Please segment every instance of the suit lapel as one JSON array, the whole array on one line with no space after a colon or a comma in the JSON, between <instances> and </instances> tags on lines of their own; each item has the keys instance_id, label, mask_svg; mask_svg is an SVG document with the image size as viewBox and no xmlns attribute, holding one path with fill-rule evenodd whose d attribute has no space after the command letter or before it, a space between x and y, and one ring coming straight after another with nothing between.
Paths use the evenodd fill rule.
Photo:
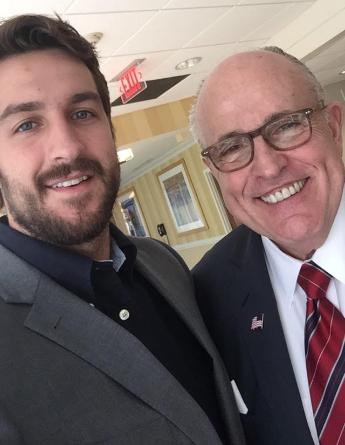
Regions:
<instances>
[{"instance_id":1,"label":"suit lapel","mask_svg":"<svg viewBox=\"0 0 345 445\"><path fill-rule=\"evenodd\" d=\"M281 425L281 434L288 434L293 443L312 443L301 400L290 359L280 320L276 302L266 266L261 238L255 234L251 234L251 238L245 261L242 266L242 282L248 284L243 296L242 310L238 322L238 328L241 336L248 347L260 388L260 392L265 398L276 418L275 422ZM261 319L263 315L263 328L251 329L252 322L254 317Z\"/></svg>"},{"instance_id":2,"label":"suit lapel","mask_svg":"<svg viewBox=\"0 0 345 445\"><path fill-rule=\"evenodd\" d=\"M196 402L140 341L115 322L87 304L0 246L0 254L12 275L5 274L0 268L0 282L6 283L7 292L2 285L2 297L9 303L34 303L25 321L25 326L56 343L80 357L110 377L166 417L196 443L219 443L218 437L208 418ZM14 274L19 266L28 278L29 286L24 285L16 279Z\"/></svg>"}]
</instances>

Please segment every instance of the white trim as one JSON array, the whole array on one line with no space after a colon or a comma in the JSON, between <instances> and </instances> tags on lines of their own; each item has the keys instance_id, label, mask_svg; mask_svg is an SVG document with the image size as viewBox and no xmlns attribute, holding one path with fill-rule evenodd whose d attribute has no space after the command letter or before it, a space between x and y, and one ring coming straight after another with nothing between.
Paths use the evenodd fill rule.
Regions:
<instances>
[{"instance_id":1,"label":"white trim","mask_svg":"<svg viewBox=\"0 0 345 445\"><path fill-rule=\"evenodd\" d=\"M190 249L207 245L213 245L219 241L225 236L223 235L219 236L200 240L198 240L186 243L172 245L171 247L178 251Z\"/></svg>"},{"instance_id":2,"label":"white trim","mask_svg":"<svg viewBox=\"0 0 345 445\"><path fill-rule=\"evenodd\" d=\"M231 232L232 228L230 224L229 220L227 216L226 210L219 194L219 192L214 183L215 180L209 168L207 166L203 171L205 178L212 196L213 196L219 216L222 222L225 233L227 233Z\"/></svg>"},{"instance_id":3,"label":"white trim","mask_svg":"<svg viewBox=\"0 0 345 445\"><path fill-rule=\"evenodd\" d=\"M172 220L178 233L182 233L199 228L204 227L204 225L196 198L194 195L192 187L184 167L184 163L181 161L176 166L172 167L168 170L166 170L158 176L166 202L168 206ZM181 183L179 182L178 191L174 185L174 181L176 184L176 178L173 182L173 193L171 196L169 193L166 182L174 178L180 177L182 174L182 179ZM179 216L181 207L184 211L184 214L190 222L183 222ZM177 192L180 203L174 199ZM181 185L185 186L182 192ZM196 219L192 219L194 215Z\"/></svg>"}]
</instances>

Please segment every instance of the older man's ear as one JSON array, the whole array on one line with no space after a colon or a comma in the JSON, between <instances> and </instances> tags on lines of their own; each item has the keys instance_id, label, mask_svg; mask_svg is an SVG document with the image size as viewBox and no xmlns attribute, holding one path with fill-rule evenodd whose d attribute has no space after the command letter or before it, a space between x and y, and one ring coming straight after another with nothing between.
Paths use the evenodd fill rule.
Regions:
<instances>
[{"instance_id":1,"label":"older man's ear","mask_svg":"<svg viewBox=\"0 0 345 445\"><path fill-rule=\"evenodd\" d=\"M342 132L343 116L344 112L342 104L338 101L334 101L327 105L327 116L328 124L332 133L332 136L336 145L337 145L341 154L343 149L342 144Z\"/></svg>"}]
</instances>

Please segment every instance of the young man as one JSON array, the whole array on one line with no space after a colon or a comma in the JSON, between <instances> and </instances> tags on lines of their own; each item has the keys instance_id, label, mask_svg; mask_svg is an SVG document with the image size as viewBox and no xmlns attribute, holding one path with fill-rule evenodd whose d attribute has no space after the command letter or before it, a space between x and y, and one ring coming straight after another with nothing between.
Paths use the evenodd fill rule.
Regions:
<instances>
[{"instance_id":1,"label":"young man","mask_svg":"<svg viewBox=\"0 0 345 445\"><path fill-rule=\"evenodd\" d=\"M195 277L203 315L227 366L230 377L235 382L243 399L242 420L249 444L262 445L345 445L345 388L343 383L345 364L344 340L345 326L345 223L344 168L342 160L342 110L339 103L333 102L325 105L322 88L309 70L299 61L275 47L232 56L219 65L202 86L194 109L193 120L194 129L203 148L203 157L219 184L229 211L243 224L215 246L195 268Z\"/></svg>"},{"instance_id":2,"label":"young man","mask_svg":"<svg viewBox=\"0 0 345 445\"><path fill-rule=\"evenodd\" d=\"M120 179L112 129L108 90L92 46L65 22L41 16L20 16L1 24L0 29L0 178L2 196L7 216L0 221L0 379L2 383L0 399L0 440L1 444L53 445L114 444L118 445L187 444L243 444L241 428L227 379L195 305L189 273L180 258L156 241L145 239L130 240L109 222Z\"/></svg>"}]
</instances>

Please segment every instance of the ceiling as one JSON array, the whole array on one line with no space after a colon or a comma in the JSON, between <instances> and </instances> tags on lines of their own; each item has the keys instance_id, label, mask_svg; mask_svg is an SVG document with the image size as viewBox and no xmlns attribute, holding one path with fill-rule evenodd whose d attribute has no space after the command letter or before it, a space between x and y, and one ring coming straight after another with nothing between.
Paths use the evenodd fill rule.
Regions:
<instances>
[{"instance_id":1,"label":"ceiling","mask_svg":"<svg viewBox=\"0 0 345 445\"><path fill-rule=\"evenodd\" d=\"M304 60L308 67L312 70L323 85L327 85L345 80L345 75L340 74L341 71L345 69L345 33L343 32L330 41L327 42L315 51L304 58Z\"/></svg>"},{"instance_id":2,"label":"ceiling","mask_svg":"<svg viewBox=\"0 0 345 445\"><path fill-rule=\"evenodd\" d=\"M111 112L114 116L170 102L194 95L201 81L222 59L236 52L269 44L277 44L298 57L304 57L311 69L318 74L322 82L329 83L341 80L338 73L345 65L345 37L334 36L338 25L335 21L345 9L344 0L254 0L37 0L29 2L25 0L2 0L0 4L0 16L4 18L17 14L28 13L59 14L85 36L94 32L103 32L103 37L97 45L102 70L108 82L112 102L120 96L119 82L110 81L135 59L145 59L138 67L145 81L189 74L184 80L155 99L113 107ZM163 145L165 153L181 149L181 138L169 134L153 140L137 142L133 147L136 158L123 166L123 173L126 180L140 173L151 160L159 158L159 147ZM178 71L174 68L178 63L192 57L202 57L201 62L190 69ZM313 36L316 36L307 48L300 46ZM325 37L319 42L321 31ZM329 29L323 30L327 23Z\"/></svg>"}]
</instances>

